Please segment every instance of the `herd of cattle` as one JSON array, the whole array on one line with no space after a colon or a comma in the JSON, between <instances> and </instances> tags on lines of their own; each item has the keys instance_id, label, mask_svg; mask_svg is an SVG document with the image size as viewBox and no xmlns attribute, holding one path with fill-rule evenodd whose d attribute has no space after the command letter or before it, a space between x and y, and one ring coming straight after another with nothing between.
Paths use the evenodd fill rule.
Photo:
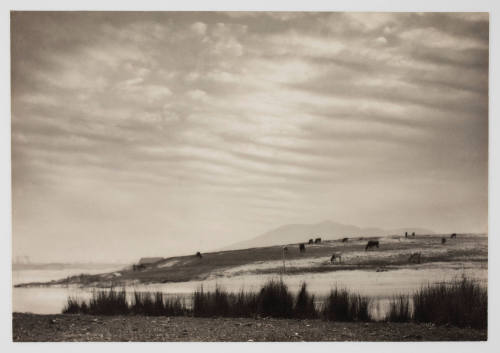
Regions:
<instances>
[{"instance_id":1,"label":"herd of cattle","mask_svg":"<svg viewBox=\"0 0 500 353\"><path fill-rule=\"evenodd\" d=\"M421 252L416 252L410 254L408 261L410 263L421 263ZM379 248L380 244L379 240L368 240L368 241L365 247L365 251L372 249ZM342 263L342 257L341 253L336 252L331 255L330 262L333 264L338 263ZM308 240L308 244L316 244L321 243L322 239L320 238L312 239L312 238ZM305 243L299 243L299 252L302 253L306 251ZM408 238L409 236L414 237L416 236L414 231L410 236L407 231L405 234L405 238ZM442 236L441 240L441 244L446 244L446 238ZM283 249L283 253L286 254L288 253L288 248L286 245ZM342 243L346 243L350 240L347 237L342 239ZM457 237L456 233L449 235L452 239Z\"/></svg>"},{"instance_id":2,"label":"herd of cattle","mask_svg":"<svg viewBox=\"0 0 500 353\"><path fill-rule=\"evenodd\" d=\"M379 240L368 240L368 241L365 247L365 251L376 248L378 249L380 244ZM421 252L417 252L411 254L408 260L409 263L421 263ZM342 263L342 258L341 253L336 252L331 255L330 262L333 264L338 263ZM308 244L318 244L322 242L322 238L319 237L314 239L313 238L309 239ZM306 250L305 243L299 243L299 252L303 254ZM283 250L283 255L288 254L288 247L284 245ZM405 238L408 238L409 236L414 237L416 236L414 231L410 236L407 231L405 234ZM202 254L198 251L195 256L200 259L202 259ZM446 244L446 238L442 236L441 240L441 244ZM342 243L346 243L350 240L347 237L342 239ZM454 233L450 235L451 240L452 239L457 237L457 233Z\"/></svg>"}]
</instances>

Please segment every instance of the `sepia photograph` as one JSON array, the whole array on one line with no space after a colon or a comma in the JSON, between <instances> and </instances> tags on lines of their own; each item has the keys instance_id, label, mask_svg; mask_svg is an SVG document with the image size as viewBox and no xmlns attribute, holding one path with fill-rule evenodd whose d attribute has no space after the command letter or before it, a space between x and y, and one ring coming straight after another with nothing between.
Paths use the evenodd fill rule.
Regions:
<instances>
[{"instance_id":1,"label":"sepia photograph","mask_svg":"<svg viewBox=\"0 0 500 353\"><path fill-rule=\"evenodd\" d=\"M488 341L488 225L490 12L224 11L41 11L13 10L9 12L10 46L11 249L12 342L385 342Z\"/></svg>"}]
</instances>

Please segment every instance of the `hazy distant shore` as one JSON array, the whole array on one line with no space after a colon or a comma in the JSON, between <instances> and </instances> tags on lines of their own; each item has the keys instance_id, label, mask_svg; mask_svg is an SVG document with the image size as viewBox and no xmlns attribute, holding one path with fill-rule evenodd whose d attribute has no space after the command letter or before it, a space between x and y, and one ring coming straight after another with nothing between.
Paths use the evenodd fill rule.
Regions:
<instances>
[{"instance_id":1,"label":"hazy distant shore","mask_svg":"<svg viewBox=\"0 0 500 353\"><path fill-rule=\"evenodd\" d=\"M14 342L48 341L130 341L229 341L238 342L257 341L291 341L295 342L306 341L481 341L487 339L487 330L441 326L429 324L401 323L350 323L315 320L223 318L121 316L116 317L81 315L42 315L13 313L13 338Z\"/></svg>"}]
</instances>

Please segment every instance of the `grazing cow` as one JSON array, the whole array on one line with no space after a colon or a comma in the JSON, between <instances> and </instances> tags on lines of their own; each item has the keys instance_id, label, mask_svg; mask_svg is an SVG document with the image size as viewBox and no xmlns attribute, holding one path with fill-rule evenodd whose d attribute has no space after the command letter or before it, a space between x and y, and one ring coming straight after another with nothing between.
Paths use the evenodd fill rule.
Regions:
<instances>
[{"instance_id":1,"label":"grazing cow","mask_svg":"<svg viewBox=\"0 0 500 353\"><path fill-rule=\"evenodd\" d=\"M337 259L340 264L342 262L341 258L341 254L339 253L333 253L330 260L331 263L335 263Z\"/></svg>"},{"instance_id":2,"label":"grazing cow","mask_svg":"<svg viewBox=\"0 0 500 353\"><path fill-rule=\"evenodd\" d=\"M313 244L314 242L314 240L313 239L309 239L308 245L309 244Z\"/></svg>"},{"instance_id":3,"label":"grazing cow","mask_svg":"<svg viewBox=\"0 0 500 353\"><path fill-rule=\"evenodd\" d=\"M320 238L316 238L314 242L315 244L320 243L321 243L322 239Z\"/></svg>"},{"instance_id":4,"label":"grazing cow","mask_svg":"<svg viewBox=\"0 0 500 353\"><path fill-rule=\"evenodd\" d=\"M300 253L302 253L306 251L305 245L306 244L303 243L299 244L299 249Z\"/></svg>"},{"instance_id":5,"label":"grazing cow","mask_svg":"<svg viewBox=\"0 0 500 353\"><path fill-rule=\"evenodd\" d=\"M441 240L441 244L445 244L446 242L446 238L443 237Z\"/></svg>"},{"instance_id":6,"label":"grazing cow","mask_svg":"<svg viewBox=\"0 0 500 353\"><path fill-rule=\"evenodd\" d=\"M343 238L342 241L344 243L348 242L348 239L350 238L345 237L347 238Z\"/></svg>"},{"instance_id":7,"label":"grazing cow","mask_svg":"<svg viewBox=\"0 0 500 353\"><path fill-rule=\"evenodd\" d=\"M369 240L365 248L365 252L366 251L369 249L374 248L374 247L379 248L379 241L371 240Z\"/></svg>"},{"instance_id":8,"label":"grazing cow","mask_svg":"<svg viewBox=\"0 0 500 353\"><path fill-rule=\"evenodd\" d=\"M202 254L199 252L197 252L195 256L200 259L202 258Z\"/></svg>"},{"instance_id":9,"label":"grazing cow","mask_svg":"<svg viewBox=\"0 0 500 353\"><path fill-rule=\"evenodd\" d=\"M458 236L456 235L458 234L454 233L452 234L451 234L450 238L455 238Z\"/></svg>"},{"instance_id":10,"label":"grazing cow","mask_svg":"<svg viewBox=\"0 0 500 353\"><path fill-rule=\"evenodd\" d=\"M421 262L421 253L419 252L415 253L412 253L409 258L409 263L416 263L420 264Z\"/></svg>"}]
</instances>

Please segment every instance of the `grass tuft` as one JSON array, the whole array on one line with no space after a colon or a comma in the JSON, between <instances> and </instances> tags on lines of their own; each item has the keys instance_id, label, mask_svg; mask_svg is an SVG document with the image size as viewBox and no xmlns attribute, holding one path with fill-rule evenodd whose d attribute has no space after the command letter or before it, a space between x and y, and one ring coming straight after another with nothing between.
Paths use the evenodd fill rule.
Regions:
<instances>
[{"instance_id":1,"label":"grass tuft","mask_svg":"<svg viewBox=\"0 0 500 353\"><path fill-rule=\"evenodd\" d=\"M76 314L80 313L84 314L88 313L88 307L85 301L81 301L77 298L71 296L67 298L67 302L65 306L62 311L63 314Z\"/></svg>"},{"instance_id":2,"label":"grass tuft","mask_svg":"<svg viewBox=\"0 0 500 353\"><path fill-rule=\"evenodd\" d=\"M112 288L109 290L102 290L94 291L88 305L88 313L95 315L125 315L130 312L125 289L117 291Z\"/></svg>"},{"instance_id":3,"label":"grass tuft","mask_svg":"<svg viewBox=\"0 0 500 353\"><path fill-rule=\"evenodd\" d=\"M344 289L334 288L330 293L325 300L322 311L323 316L326 320L335 321L370 321L372 320L368 310L369 304L370 302L368 298L360 295L351 293Z\"/></svg>"},{"instance_id":4,"label":"grass tuft","mask_svg":"<svg viewBox=\"0 0 500 353\"><path fill-rule=\"evenodd\" d=\"M260 289L258 300L258 314L262 316L267 316L281 318L289 318L293 317L294 302L293 297L285 283L282 281L270 280Z\"/></svg>"},{"instance_id":5,"label":"grass tuft","mask_svg":"<svg viewBox=\"0 0 500 353\"><path fill-rule=\"evenodd\" d=\"M410 305L410 298L406 295L399 295L392 298L389 305L389 311L384 321L395 322L408 322L412 320L412 311Z\"/></svg>"},{"instance_id":6,"label":"grass tuft","mask_svg":"<svg viewBox=\"0 0 500 353\"><path fill-rule=\"evenodd\" d=\"M306 318L314 318L318 317L318 313L315 306L314 302L315 298L314 295L310 295L308 291L307 292L307 287L306 283L302 283L301 287L299 291L295 302L294 313L294 317L305 319Z\"/></svg>"},{"instance_id":7,"label":"grass tuft","mask_svg":"<svg viewBox=\"0 0 500 353\"><path fill-rule=\"evenodd\" d=\"M440 325L445 324L449 324L461 327L487 328L487 301L488 303L487 289L482 287L474 280L463 277L447 283L442 283L424 286L413 295L414 309L414 320L418 322L431 322Z\"/></svg>"}]
</instances>

